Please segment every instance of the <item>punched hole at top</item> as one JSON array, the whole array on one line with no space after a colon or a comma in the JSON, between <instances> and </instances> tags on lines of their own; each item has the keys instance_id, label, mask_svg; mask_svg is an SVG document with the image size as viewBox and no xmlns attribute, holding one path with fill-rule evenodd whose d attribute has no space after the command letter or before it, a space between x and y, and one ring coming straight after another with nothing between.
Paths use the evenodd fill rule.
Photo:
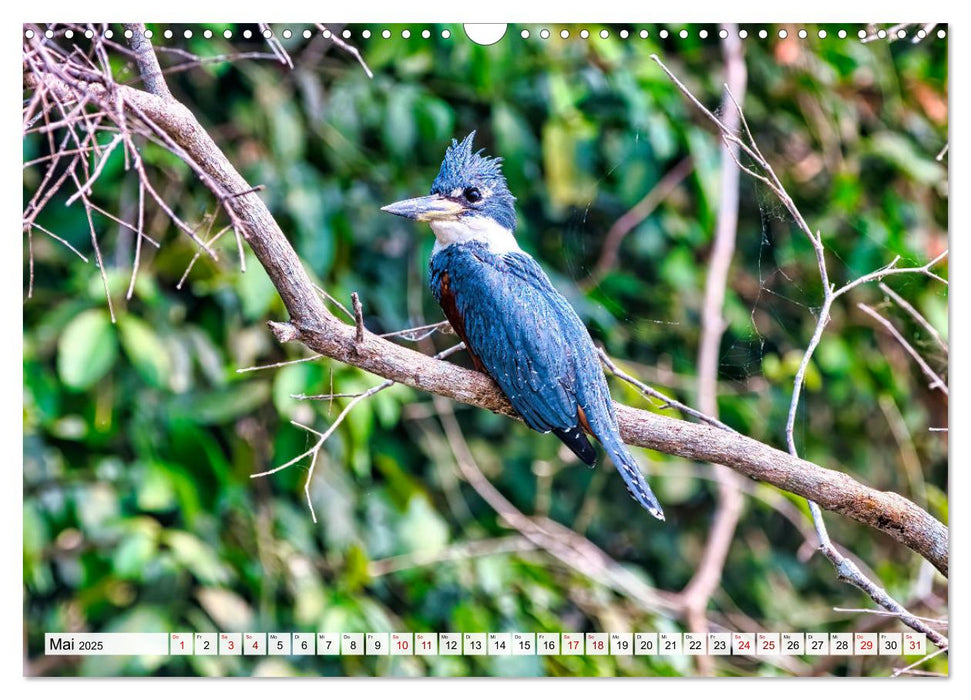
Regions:
<instances>
[{"instance_id":1,"label":"punched hole at top","mask_svg":"<svg viewBox=\"0 0 971 700\"><path fill-rule=\"evenodd\" d=\"M466 34L472 41L480 45L487 46L494 44L501 40L505 34L507 29L507 24L465 24L463 27Z\"/></svg>"}]
</instances>

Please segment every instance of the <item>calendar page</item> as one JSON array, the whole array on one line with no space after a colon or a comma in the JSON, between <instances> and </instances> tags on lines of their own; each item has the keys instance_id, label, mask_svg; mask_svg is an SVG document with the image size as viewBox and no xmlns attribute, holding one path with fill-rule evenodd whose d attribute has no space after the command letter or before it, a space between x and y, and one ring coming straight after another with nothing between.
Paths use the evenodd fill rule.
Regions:
<instances>
[{"instance_id":1,"label":"calendar page","mask_svg":"<svg viewBox=\"0 0 971 700\"><path fill-rule=\"evenodd\" d=\"M57 22L22 24L23 666L24 676L737 677L941 677L949 674L949 25L945 23L589 23L281 22L133 23L70 21L113 18L81 4ZM145 6L123 14L159 18Z\"/></svg>"}]
</instances>

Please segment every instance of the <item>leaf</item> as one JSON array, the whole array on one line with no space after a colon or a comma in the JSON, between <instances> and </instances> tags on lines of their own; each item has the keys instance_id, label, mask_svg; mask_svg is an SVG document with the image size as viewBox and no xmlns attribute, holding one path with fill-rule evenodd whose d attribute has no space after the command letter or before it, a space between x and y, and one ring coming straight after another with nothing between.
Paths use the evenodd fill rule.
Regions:
<instances>
[{"instance_id":1,"label":"leaf","mask_svg":"<svg viewBox=\"0 0 971 700\"><path fill-rule=\"evenodd\" d=\"M384 132L384 142L388 150L396 156L403 159L412 153L416 139L416 126L414 110L415 96L412 90L402 88L392 91L388 99L387 116Z\"/></svg>"},{"instance_id":2,"label":"leaf","mask_svg":"<svg viewBox=\"0 0 971 700\"><path fill-rule=\"evenodd\" d=\"M245 600L234 592L220 588L208 587L198 589L196 594L203 608L213 620L218 628L225 631L238 631L251 630L254 617L253 610Z\"/></svg>"},{"instance_id":3,"label":"leaf","mask_svg":"<svg viewBox=\"0 0 971 700\"><path fill-rule=\"evenodd\" d=\"M264 317L277 296L277 292L264 269L252 254L247 254L247 272L240 273L237 289L242 302L243 312L246 319L251 321Z\"/></svg>"},{"instance_id":4,"label":"leaf","mask_svg":"<svg viewBox=\"0 0 971 700\"><path fill-rule=\"evenodd\" d=\"M231 578L230 570L220 560L215 551L204 542L190 533L182 531L170 530L163 533L163 540L169 547L176 561L187 568L197 579L206 584L227 584Z\"/></svg>"},{"instance_id":5,"label":"leaf","mask_svg":"<svg viewBox=\"0 0 971 700\"><path fill-rule=\"evenodd\" d=\"M306 415L307 402L292 398L293 394L313 393L318 390L324 377L323 368L318 364L306 363L284 367L278 371L273 381L273 399L275 407L281 415L297 420L302 415L302 420L307 420ZM310 415L311 421L313 414L311 410Z\"/></svg>"},{"instance_id":6,"label":"leaf","mask_svg":"<svg viewBox=\"0 0 971 700\"><path fill-rule=\"evenodd\" d=\"M130 533L125 536L115 549L112 555L113 569L118 576L139 580L150 561L156 558L157 552L157 528L146 527L140 522L135 522Z\"/></svg>"},{"instance_id":7,"label":"leaf","mask_svg":"<svg viewBox=\"0 0 971 700\"><path fill-rule=\"evenodd\" d=\"M410 500L408 510L399 525L400 540L405 551L413 551L434 552L444 548L449 538L448 526L444 521L432 508L428 501L423 496L415 496Z\"/></svg>"},{"instance_id":8,"label":"leaf","mask_svg":"<svg viewBox=\"0 0 971 700\"><path fill-rule=\"evenodd\" d=\"M196 424L207 425L224 423L254 411L270 396L271 391L269 383L265 381L250 381L243 383L239 383L189 397L186 402L178 404L177 408L173 408L173 414L182 417L190 417Z\"/></svg>"},{"instance_id":9,"label":"leaf","mask_svg":"<svg viewBox=\"0 0 971 700\"><path fill-rule=\"evenodd\" d=\"M158 464L150 464L138 471L140 477L137 482L137 503L142 510L149 512L155 512L168 510L175 506L175 490L171 480L164 467Z\"/></svg>"},{"instance_id":10,"label":"leaf","mask_svg":"<svg viewBox=\"0 0 971 700\"><path fill-rule=\"evenodd\" d=\"M80 390L89 388L110 370L117 356L118 346L116 335L107 311L100 309L92 309L82 313L67 325L58 341L58 354L57 365L58 373L64 383L71 388Z\"/></svg>"},{"instance_id":11,"label":"leaf","mask_svg":"<svg viewBox=\"0 0 971 700\"><path fill-rule=\"evenodd\" d=\"M583 205L589 202L596 194L597 184L583 169L579 162L579 152L595 135L592 129L578 118L567 121L548 122L543 130L544 167L547 185L552 203L558 206Z\"/></svg>"},{"instance_id":12,"label":"leaf","mask_svg":"<svg viewBox=\"0 0 971 700\"><path fill-rule=\"evenodd\" d=\"M146 322L127 314L119 319L119 327L122 347L136 369L146 382L155 387L165 387L172 368L172 360L169 350L152 328Z\"/></svg>"},{"instance_id":13,"label":"leaf","mask_svg":"<svg viewBox=\"0 0 971 700\"><path fill-rule=\"evenodd\" d=\"M925 184L933 184L941 181L945 176L945 168L931 157L916 148L912 141L900 135L889 132L880 132L874 136L869 146L869 151L873 154L886 160L918 182Z\"/></svg>"}]
</instances>

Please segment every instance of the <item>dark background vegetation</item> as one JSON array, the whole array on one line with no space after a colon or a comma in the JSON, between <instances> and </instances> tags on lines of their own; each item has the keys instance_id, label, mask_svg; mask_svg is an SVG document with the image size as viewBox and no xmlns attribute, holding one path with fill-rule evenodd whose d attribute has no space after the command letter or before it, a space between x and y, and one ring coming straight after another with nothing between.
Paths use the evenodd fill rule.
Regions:
<instances>
[{"instance_id":1,"label":"dark background vegetation","mask_svg":"<svg viewBox=\"0 0 971 700\"><path fill-rule=\"evenodd\" d=\"M219 263L201 258L181 290L176 289L195 247L150 203L146 229L163 247L145 246L134 298L125 302L134 244L131 233L105 217L96 220L119 322L110 324L99 272L55 241L34 232L35 290L24 306L24 625L34 670L57 674L691 674L690 657L191 658L50 660L39 657L44 631L503 631L677 631L682 622L651 613L539 551L463 557L450 546L514 535L457 476L453 457L429 397L398 385L359 405L324 448L311 492L320 523L313 525L303 496L306 463L258 481L248 475L284 463L311 444L290 419L324 430L344 402L297 402L290 394L362 391L380 380L330 360L238 375L236 369L306 356L303 348L276 344L265 321L286 318L282 303L253 256L240 274L231 234L221 239ZM250 182L267 186L263 195L313 276L339 300L359 291L369 330L385 332L442 319L425 285L431 232L378 211L386 202L427 192L449 140L478 129L477 145L502 158L519 212L519 244L539 259L609 353L644 380L693 404L700 307L718 202L719 144L710 127L648 57L656 51L707 105L718 106L724 79L716 26L707 38L666 38L618 38L560 36L521 38L515 25L495 47L474 46L454 24L449 40L410 25L413 38L361 36L357 25L352 37L375 76L323 38L305 41L294 24L293 69L267 59L218 62L169 75L169 83ZM858 42L854 25L848 39L795 37L745 40L748 90L743 103L754 134L809 222L823 234L836 284L892 261L921 265L947 246L947 171L935 157L947 141L947 40ZM940 372L948 358L871 284L841 300L809 372L796 432L801 455L880 489L898 491L947 522L947 433L947 403L892 340L855 307L858 300L877 305ZM524 512L544 514L577 530L651 586L678 592L696 568L715 504L711 467L636 449L669 518L661 525L637 507L610 466L586 470L551 438L481 410L454 407L479 465L500 491ZM743 175L737 248L727 295L718 402L722 419L745 434L782 448L794 371L811 334L821 293L812 249L771 193ZM805 540L812 526L803 500L753 481L709 619L731 630L851 631L873 619L832 610L868 605ZM915 554L872 529L827 514L830 531L902 602L921 598L918 611L946 617L947 582L933 577ZM619 263L595 286L585 285L609 227L687 155L695 166L681 184L623 241ZM204 227L214 201L181 161L148 143L142 151L160 193L185 220ZM138 187L118 148L95 189L94 202L125 219L134 217ZM946 334L947 287L922 276L887 281ZM66 189L38 221L89 255L91 247L83 208L63 206ZM218 37L162 40L158 24L155 43L206 56L267 48L263 41L219 38L226 25L210 25ZM805 671L885 675L897 659L803 659ZM722 657L715 666L721 674L783 674L771 664ZM24 138L25 162L48 153L45 137ZM24 196L34 193L45 166L24 168ZM115 79L138 84L132 65L116 54ZM611 381L617 400L648 406L629 386ZM421 349L446 348L455 338L436 336ZM163 68L186 59L161 51ZM385 573L389 557L402 557L400 570ZM947 670L943 656L925 668Z\"/></svg>"}]
</instances>

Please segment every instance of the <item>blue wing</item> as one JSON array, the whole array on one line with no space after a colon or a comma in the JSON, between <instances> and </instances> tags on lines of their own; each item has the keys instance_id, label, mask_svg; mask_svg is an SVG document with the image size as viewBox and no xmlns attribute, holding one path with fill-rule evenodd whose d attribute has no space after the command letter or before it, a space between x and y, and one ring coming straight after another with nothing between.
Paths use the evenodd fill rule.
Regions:
<instances>
[{"instance_id":1,"label":"blue wing","mask_svg":"<svg viewBox=\"0 0 971 700\"><path fill-rule=\"evenodd\" d=\"M520 253L497 256L478 244L446 247L432 258L432 287L439 302L481 366L496 382L529 427L542 432L568 432L578 427L577 370L590 364L599 371L589 334L566 300L555 290L544 272L530 256Z\"/></svg>"}]
</instances>

